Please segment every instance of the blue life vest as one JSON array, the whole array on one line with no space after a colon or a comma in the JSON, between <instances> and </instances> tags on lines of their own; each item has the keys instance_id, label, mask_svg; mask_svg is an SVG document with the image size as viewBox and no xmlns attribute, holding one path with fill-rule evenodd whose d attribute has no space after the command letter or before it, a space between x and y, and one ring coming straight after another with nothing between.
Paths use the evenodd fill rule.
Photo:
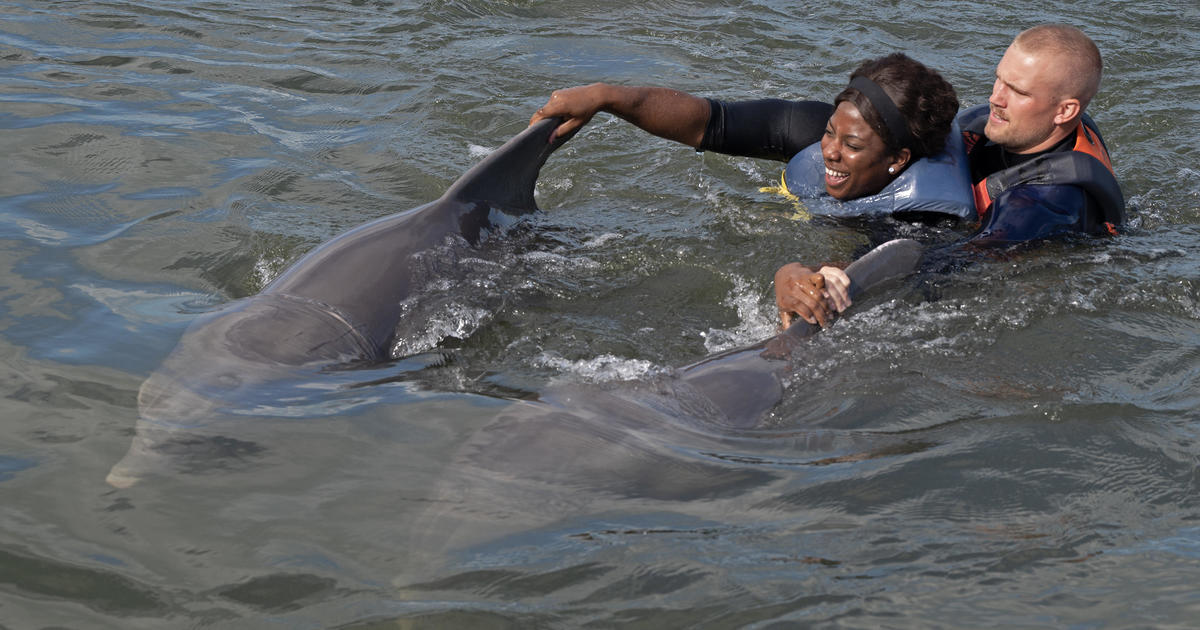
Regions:
<instances>
[{"instance_id":1,"label":"blue life vest","mask_svg":"<svg viewBox=\"0 0 1200 630\"><path fill-rule=\"evenodd\" d=\"M878 193L842 202L829 195L825 187L825 169L819 141L800 151L788 162L783 175L783 184L787 193L803 200L814 200L806 204L808 210L814 214L841 217L876 217L908 212L919 213L941 213L961 219L973 220L977 218L968 162L961 131L955 122L948 137L945 150L938 154L917 160Z\"/></svg>"}]
</instances>

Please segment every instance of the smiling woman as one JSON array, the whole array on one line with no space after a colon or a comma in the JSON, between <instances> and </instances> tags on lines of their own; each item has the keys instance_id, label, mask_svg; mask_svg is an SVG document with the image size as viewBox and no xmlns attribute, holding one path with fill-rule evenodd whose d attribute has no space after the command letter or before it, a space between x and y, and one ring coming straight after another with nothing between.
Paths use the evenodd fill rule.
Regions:
<instances>
[{"instance_id":1,"label":"smiling woman","mask_svg":"<svg viewBox=\"0 0 1200 630\"><path fill-rule=\"evenodd\" d=\"M954 88L935 71L899 52L863 63L851 76L851 82L835 99L836 110L826 102L772 99L726 102L659 87L629 87L599 83L555 91L533 117L531 123L552 116L564 119L555 136L574 134L600 111L611 113L650 133L705 151L788 162L782 181L783 192L801 199L828 195L839 201L866 200L846 207L835 206L827 215L933 214L963 219L975 216L967 173L961 167L961 147L947 145L958 104ZM901 180L911 165L926 168L933 160L943 172L927 173L920 169ZM937 183L916 188L919 180L931 180Z\"/></svg>"},{"instance_id":2,"label":"smiling woman","mask_svg":"<svg viewBox=\"0 0 1200 630\"><path fill-rule=\"evenodd\" d=\"M839 200L849 200L879 192L896 176L897 171L905 169L911 159L911 151L905 148L893 153L881 137L868 124L859 109L846 102L842 102L836 108L827 125L821 146L824 162L825 186L828 193Z\"/></svg>"},{"instance_id":3,"label":"smiling woman","mask_svg":"<svg viewBox=\"0 0 1200 630\"><path fill-rule=\"evenodd\" d=\"M936 72L901 53L895 53L863 64L852 74L850 84L835 99L836 108L826 127L820 146L825 166L825 187L830 195L842 201L879 193L915 160L941 152L958 109L958 101L954 88Z\"/></svg>"}]
</instances>

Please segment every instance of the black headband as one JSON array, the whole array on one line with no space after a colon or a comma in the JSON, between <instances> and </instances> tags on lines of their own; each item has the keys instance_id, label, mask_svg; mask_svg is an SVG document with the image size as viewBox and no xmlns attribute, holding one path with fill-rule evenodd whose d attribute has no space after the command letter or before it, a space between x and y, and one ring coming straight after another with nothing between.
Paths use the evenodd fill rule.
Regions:
<instances>
[{"instance_id":1,"label":"black headband","mask_svg":"<svg viewBox=\"0 0 1200 630\"><path fill-rule=\"evenodd\" d=\"M878 84L866 77L859 75L851 80L848 87L856 89L865 96L882 119L896 146L903 148L912 148L912 138L904 118L893 101Z\"/></svg>"}]
</instances>

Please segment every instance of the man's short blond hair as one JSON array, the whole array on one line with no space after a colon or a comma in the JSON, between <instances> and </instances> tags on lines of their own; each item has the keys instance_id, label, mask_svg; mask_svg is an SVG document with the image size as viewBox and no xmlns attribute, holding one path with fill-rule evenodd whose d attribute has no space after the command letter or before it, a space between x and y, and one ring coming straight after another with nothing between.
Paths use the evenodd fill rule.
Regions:
<instances>
[{"instance_id":1,"label":"man's short blond hair","mask_svg":"<svg viewBox=\"0 0 1200 630\"><path fill-rule=\"evenodd\" d=\"M1047 24L1033 27L1022 32L1014 39L1013 45L1028 53L1052 56L1062 78L1060 93L1056 95L1059 99L1074 98L1080 101L1082 108L1086 107L1099 89L1102 72L1102 61L1100 51L1094 42L1080 30L1072 26L1057 24Z\"/></svg>"}]
</instances>

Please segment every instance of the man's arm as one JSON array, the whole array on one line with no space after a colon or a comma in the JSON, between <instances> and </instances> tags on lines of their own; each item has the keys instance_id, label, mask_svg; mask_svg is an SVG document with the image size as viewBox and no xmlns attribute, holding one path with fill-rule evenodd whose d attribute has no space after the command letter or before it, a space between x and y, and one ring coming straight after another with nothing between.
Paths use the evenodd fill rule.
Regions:
<instances>
[{"instance_id":1,"label":"man's arm","mask_svg":"<svg viewBox=\"0 0 1200 630\"><path fill-rule=\"evenodd\" d=\"M1082 188L1071 185L1019 185L1004 191L994 199L979 231L971 237L970 242L981 245L1004 245L1041 239L1069 232L1095 233L1102 228L1094 202Z\"/></svg>"}]
</instances>

